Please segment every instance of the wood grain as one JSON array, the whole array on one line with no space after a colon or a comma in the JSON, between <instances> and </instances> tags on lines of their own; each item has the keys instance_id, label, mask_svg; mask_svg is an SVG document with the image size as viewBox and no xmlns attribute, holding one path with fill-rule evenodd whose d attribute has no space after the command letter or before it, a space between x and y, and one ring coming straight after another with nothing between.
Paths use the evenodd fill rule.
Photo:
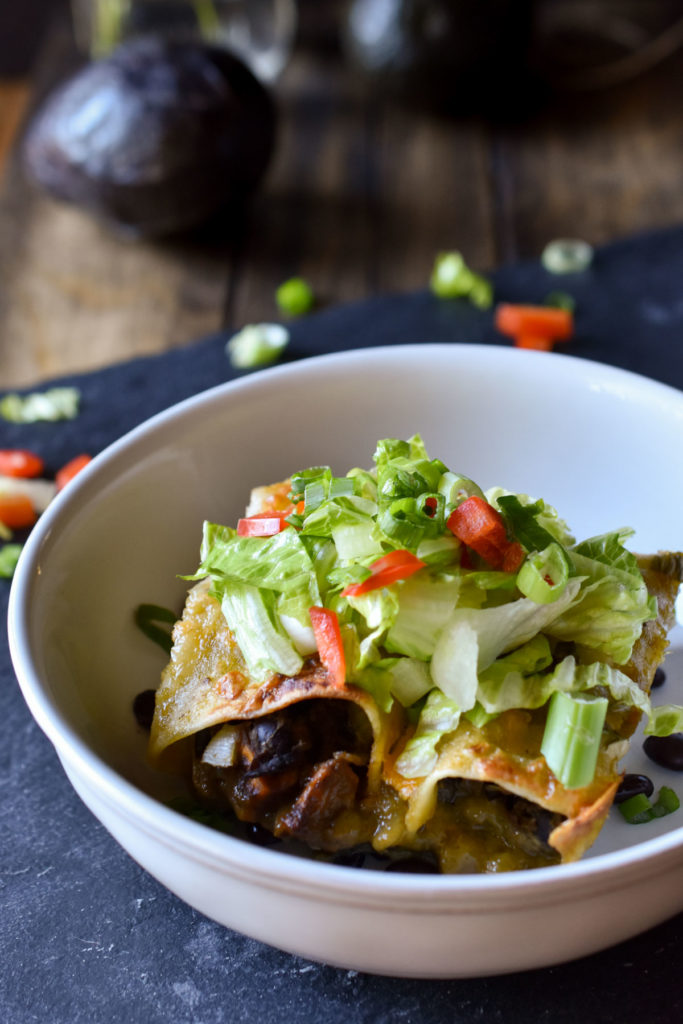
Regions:
<instances>
[{"instance_id":1,"label":"wood grain","mask_svg":"<svg viewBox=\"0 0 683 1024\"><path fill-rule=\"evenodd\" d=\"M94 368L139 354L161 352L222 328L278 317L273 293L281 280L298 273L311 281L321 306L358 300L376 293L419 289L426 285L436 252L458 247L472 266L484 271L503 261L537 257L549 238L576 234L597 244L632 232L683 222L683 147L678 98L683 91L683 53L635 81L602 93L551 99L505 125L476 116L445 120L387 102L360 87L332 50L300 47L276 89L281 124L276 156L261 190L239 218L217 220L212 228L182 242L157 244L122 242L80 212L54 202L26 182L13 139L26 106L74 65L73 45L63 24L55 30L29 81L0 86L0 161L10 153L0 193L0 388L27 385L54 375Z\"/></svg>"},{"instance_id":2,"label":"wood grain","mask_svg":"<svg viewBox=\"0 0 683 1024\"><path fill-rule=\"evenodd\" d=\"M219 234L207 234L205 238L157 244L132 242L115 236L81 211L55 201L30 184L22 166L19 138L8 163L0 196L0 388L28 386L41 379L93 369L128 358L165 351L222 328L232 253L231 244ZM33 91L25 84L17 87L29 115L42 96L78 62L69 26L63 22L55 26L32 78Z\"/></svg>"},{"instance_id":3,"label":"wood grain","mask_svg":"<svg viewBox=\"0 0 683 1024\"><path fill-rule=\"evenodd\" d=\"M683 89L683 54L679 53L660 67L622 86L601 92L562 97L525 123L499 130L496 139L497 153L496 186L500 191L498 260L537 256L550 238L569 235L583 237L596 245L640 231L665 227L683 221L683 135L677 98Z\"/></svg>"},{"instance_id":4,"label":"wood grain","mask_svg":"<svg viewBox=\"0 0 683 1024\"><path fill-rule=\"evenodd\" d=\"M0 180L11 151L28 104L30 93L30 88L27 82L20 80L0 80Z\"/></svg>"}]
</instances>

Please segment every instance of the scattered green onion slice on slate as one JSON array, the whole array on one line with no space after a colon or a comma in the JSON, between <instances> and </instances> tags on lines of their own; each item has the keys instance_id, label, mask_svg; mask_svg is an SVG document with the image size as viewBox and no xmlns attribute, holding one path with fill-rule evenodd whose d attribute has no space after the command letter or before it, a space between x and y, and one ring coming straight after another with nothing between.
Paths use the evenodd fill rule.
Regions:
<instances>
[{"instance_id":1,"label":"scattered green onion slice on slate","mask_svg":"<svg viewBox=\"0 0 683 1024\"><path fill-rule=\"evenodd\" d=\"M589 268L593 259L593 250L589 243L579 239L567 239L563 238L552 241L546 245L541 256L541 262L544 268L551 273L558 274L564 274L579 273Z\"/></svg>"},{"instance_id":2,"label":"scattered green onion slice on slate","mask_svg":"<svg viewBox=\"0 0 683 1024\"><path fill-rule=\"evenodd\" d=\"M608 705L607 699L602 697L593 698L581 695L571 695L557 690L550 699L548 716L541 746L541 751L548 765L559 780L568 789L579 788L590 784L594 777L601 736Z\"/></svg>"},{"instance_id":3,"label":"scattered green onion slice on slate","mask_svg":"<svg viewBox=\"0 0 683 1024\"><path fill-rule=\"evenodd\" d=\"M22 396L16 393L7 393L0 401L0 417L8 421L18 423L30 423L44 421L50 422L65 419L74 419L78 414L80 399L80 391L73 387L59 387L40 392L33 392Z\"/></svg>"},{"instance_id":4,"label":"scattered green onion slice on slate","mask_svg":"<svg viewBox=\"0 0 683 1024\"><path fill-rule=\"evenodd\" d=\"M0 578L12 578L16 567L23 544L5 544L0 550Z\"/></svg>"},{"instance_id":5,"label":"scattered green onion slice on slate","mask_svg":"<svg viewBox=\"0 0 683 1024\"><path fill-rule=\"evenodd\" d=\"M135 622L139 629L151 640L164 649L166 653L170 653L172 645L171 631L164 628L157 623L166 623L172 626L175 622L177 617L173 611L167 608L153 604L143 603L136 608L134 615Z\"/></svg>"},{"instance_id":6,"label":"scattered green onion slice on slate","mask_svg":"<svg viewBox=\"0 0 683 1024\"><path fill-rule=\"evenodd\" d=\"M314 294L310 285L302 277L294 277L280 284L276 291L276 302L282 312L290 316L298 316L310 311L314 304Z\"/></svg>"},{"instance_id":7,"label":"scattered green onion slice on slate","mask_svg":"<svg viewBox=\"0 0 683 1024\"><path fill-rule=\"evenodd\" d=\"M679 809L680 801L676 793L668 787L662 785L656 801L652 803L644 794L638 794L618 805L619 810L626 821L630 824L640 824L649 822L655 819L672 813Z\"/></svg>"},{"instance_id":8,"label":"scattered green onion slice on slate","mask_svg":"<svg viewBox=\"0 0 683 1024\"><path fill-rule=\"evenodd\" d=\"M477 308L486 309L491 307L493 300L493 289L490 281L481 275L475 273L468 268L460 252L441 252L436 258L430 280L430 288L438 298L468 298Z\"/></svg>"},{"instance_id":9,"label":"scattered green onion slice on slate","mask_svg":"<svg viewBox=\"0 0 683 1024\"><path fill-rule=\"evenodd\" d=\"M286 327L276 323L263 323L246 326L229 340L226 346L226 351L233 366L239 369L247 369L265 365L274 362L283 352L289 341L290 335Z\"/></svg>"}]
</instances>

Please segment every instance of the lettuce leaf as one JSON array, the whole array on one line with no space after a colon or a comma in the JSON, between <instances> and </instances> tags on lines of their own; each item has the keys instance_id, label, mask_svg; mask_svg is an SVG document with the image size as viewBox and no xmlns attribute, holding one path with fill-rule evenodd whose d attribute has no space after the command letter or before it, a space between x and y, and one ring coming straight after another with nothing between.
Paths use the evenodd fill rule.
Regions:
<instances>
[{"instance_id":1,"label":"lettuce leaf","mask_svg":"<svg viewBox=\"0 0 683 1024\"><path fill-rule=\"evenodd\" d=\"M398 612L387 634L386 647L388 651L427 661L432 657L440 633L448 620L457 602L460 583L460 578L452 575L437 576L421 573L408 579L397 588L398 598Z\"/></svg>"},{"instance_id":2,"label":"lettuce leaf","mask_svg":"<svg viewBox=\"0 0 683 1024\"><path fill-rule=\"evenodd\" d=\"M650 596L634 555L624 547L623 541L632 531L620 530L615 532L592 538L576 546L569 551L575 570L583 579L580 593L576 601L548 626L547 633L559 639L571 641L593 649L618 664L625 664L629 659L635 642L641 634L643 623L657 617L657 603L655 597Z\"/></svg>"},{"instance_id":3,"label":"lettuce leaf","mask_svg":"<svg viewBox=\"0 0 683 1024\"><path fill-rule=\"evenodd\" d=\"M264 591L252 586L236 582L229 582L224 586L221 602L222 611L229 626L233 632L253 679L263 683L273 672L291 676L299 673L303 665L303 659L280 624L275 611L275 597L272 591Z\"/></svg>"},{"instance_id":4,"label":"lettuce leaf","mask_svg":"<svg viewBox=\"0 0 683 1024\"><path fill-rule=\"evenodd\" d=\"M315 570L308 552L298 532L290 527L270 537L239 537L235 530L207 523L205 527L200 566L193 578L197 579L210 575L218 597L228 583L240 583L285 594L302 593L308 595L310 605L321 603Z\"/></svg>"},{"instance_id":5,"label":"lettuce leaf","mask_svg":"<svg viewBox=\"0 0 683 1024\"><path fill-rule=\"evenodd\" d=\"M457 705L438 689L433 689L428 696L419 718L415 733L406 744L396 763L396 767L400 774L407 778L423 777L433 770L438 759L437 746L444 737L456 730L460 720L461 710Z\"/></svg>"},{"instance_id":6,"label":"lettuce leaf","mask_svg":"<svg viewBox=\"0 0 683 1024\"><path fill-rule=\"evenodd\" d=\"M456 608L438 640L434 655L435 659L443 657L442 646L452 646L450 633L459 628L462 623L467 623L476 634L478 651L476 668L478 672L485 670L501 655L528 642L540 632L550 632L550 625L569 607L576 597L581 585L579 579L571 579L562 595L556 602L546 605L539 605L527 598L522 598L491 608Z\"/></svg>"}]
</instances>

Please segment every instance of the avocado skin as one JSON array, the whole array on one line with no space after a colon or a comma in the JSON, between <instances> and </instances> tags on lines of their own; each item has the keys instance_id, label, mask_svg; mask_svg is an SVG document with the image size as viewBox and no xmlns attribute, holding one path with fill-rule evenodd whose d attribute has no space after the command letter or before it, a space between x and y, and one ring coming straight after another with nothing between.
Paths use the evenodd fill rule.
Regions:
<instances>
[{"instance_id":1,"label":"avocado skin","mask_svg":"<svg viewBox=\"0 0 683 1024\"><path fill-rule=\"evenodd\" d=\"M187 41L147 37L124 43L107 58L86 65L51 93L28 127L23 146L24 163L30 177L55 197L83 208L123 234L134 237L156 237L181 232L207 220L214 212L239 202L258 185L270 161L275 144L276 110L269 94L241 61L220 48Z\"/></svg>"}]
</instances>

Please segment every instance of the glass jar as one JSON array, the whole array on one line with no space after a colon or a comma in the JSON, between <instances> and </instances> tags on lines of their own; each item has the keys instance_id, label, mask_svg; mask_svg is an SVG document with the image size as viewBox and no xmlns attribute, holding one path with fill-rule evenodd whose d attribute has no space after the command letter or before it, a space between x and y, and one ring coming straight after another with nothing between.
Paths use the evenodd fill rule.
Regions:
<instances>
[{"instance_id":1,"label":"glass jar","mask_svg":"<svg viewBox=\"0 0 683 1024\"><path fill-rule=\"evenodd\" d=\"M156 34L185 38L199 38L230 50L242 59L262 81L274 82L287 64L294 43L297 21L296 0L71 0L77 46L92 58L102 57L124 40L143 35Z\"/></svg>"}]
</instances>

